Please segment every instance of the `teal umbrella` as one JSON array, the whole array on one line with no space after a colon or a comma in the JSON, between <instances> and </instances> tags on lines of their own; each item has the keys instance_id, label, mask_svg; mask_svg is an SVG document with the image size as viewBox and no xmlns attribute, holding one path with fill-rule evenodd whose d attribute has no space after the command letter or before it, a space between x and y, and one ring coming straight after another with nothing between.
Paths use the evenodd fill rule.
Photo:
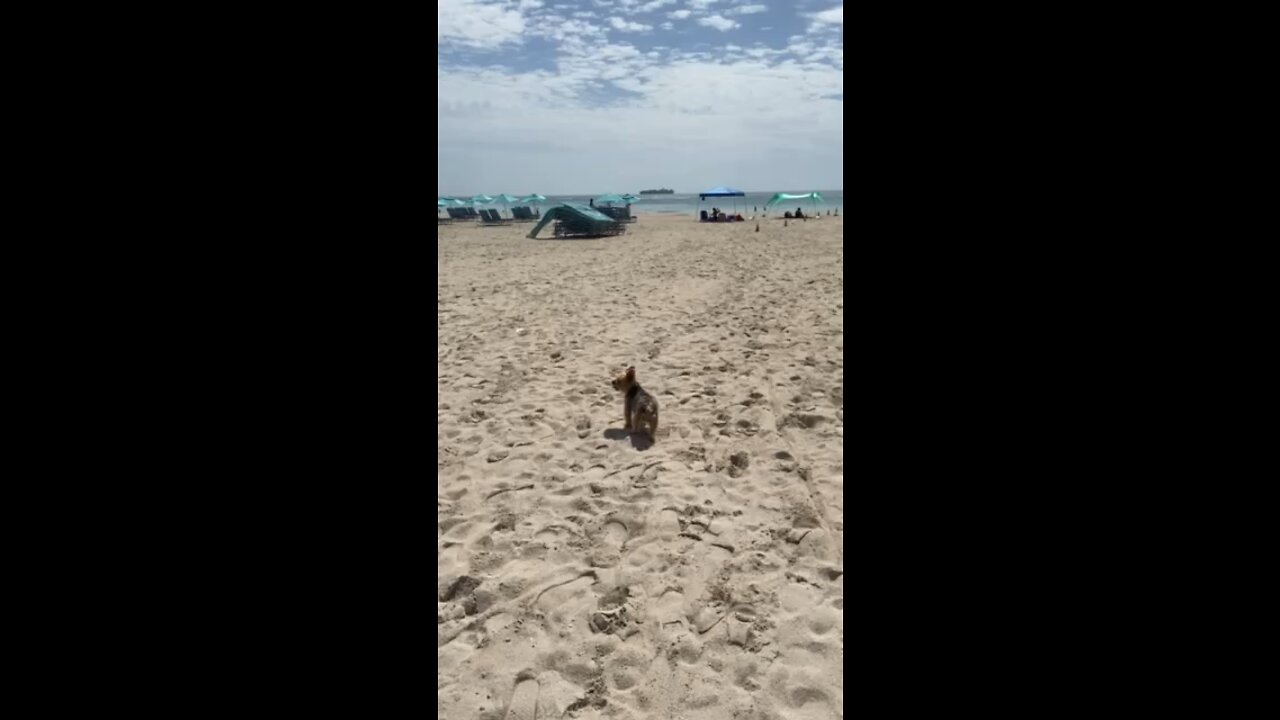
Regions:
<instances>
[{"instance_id":1,"label":"teal umbrella","mask_svg":"<svg viewBox=\"0 0 1280 720\"><path fill-rule=\"evenodd\" d=\"M471 198L470 202L477 204L487 204L492 202L493 198L483 195L476 195Z\"/></svg>"},{"instance_id":2,"label":"teal umbrella","mask_svg":"<svg viewBox=\"0 0 1280 720\"><path fill-rule=\"evenodd\" d=\"M503 204L505 209L509 210L509 204L515 202L519 202L519 198L503 193L495 197L494 200Z\"/></svg>"},{"instance_id":3,"label":"teal umbrella","mask_svg":"<svg viewBox=\"0 0 1280 720\"><path fill-rule=\"evenodd\" d=\"M617 194L606 194L595 198L595 204L602 206L624 205L628 204L628 200L622 196Z\"/></svg>"},{"instance_id":4,"label":"teal umbrella","mask_svg":"<svg viewBox=\"0 0 1280 720\"><path fill-rule=\"evenodd\" d=\"M631 194L624 194L620 197L629 202L633 202L639 200L639 197Z\"/></svg>"},{"instance_id":5,"label":"teal umbrella","mask_svg":"<svg viewBox=\"0 0 1280 720\"><path fill-rule=\"evenodd\" d=\"M442 198L438 198L438 208L441 207L446 207L449 203L446 199Z\"/></svg>"}]
</instances>

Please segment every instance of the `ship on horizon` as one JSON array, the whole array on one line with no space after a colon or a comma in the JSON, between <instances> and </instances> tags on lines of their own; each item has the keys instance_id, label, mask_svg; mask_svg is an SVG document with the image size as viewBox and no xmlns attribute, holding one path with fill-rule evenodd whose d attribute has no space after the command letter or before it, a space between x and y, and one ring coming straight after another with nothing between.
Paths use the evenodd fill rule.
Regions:
<instances>
[{"instance_id":1,"label":"ship on horizon","mask_svg":"<svg viewBox=\"0 0 1280 720\"><path fill-rule=\"evenodd\" d=\"M639 191L639 195L656 194L674 194L674 190L666 188L662 188L658 189L648 189Z\"/></svg>"}]
</instances>

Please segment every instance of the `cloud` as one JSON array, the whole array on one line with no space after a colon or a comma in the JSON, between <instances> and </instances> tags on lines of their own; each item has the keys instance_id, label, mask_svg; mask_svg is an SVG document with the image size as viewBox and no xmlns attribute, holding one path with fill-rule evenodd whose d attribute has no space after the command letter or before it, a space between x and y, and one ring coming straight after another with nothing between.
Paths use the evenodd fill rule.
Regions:
<instances>
[{"instance_id":1,"label":"cloud","mask_svg":"<svg viewBox=\"0 0 1280 720\"><path fill-rule=\"evenodd\" d=\"M842 26L843 22L843 6L839 6L818 13L813 16L817 23L837 24Z\"/></svg>"},{"instance_id":2,"label":"cloud","mask_svg":"<svg viewBox=\"0 0 1280 720\"><path fill-rule=\"evenodd\" d=\"M612 45L564 65L559 73L535 72L509 74L490 68L447 68L439 71L438 187L443 194L463 194L536 191L548 194L600 191L607 188L641 188L660 181L672 187L697 189L727 182L751 189L843 187L843 131L842 72L789 59L776 64L748 59L729 61L682 59L659 64L630 47ZM590 100L602 85L619 87L626 99L600 106ZM582 147L609 147L609 163L582 163ZM625 142L620 142L619 128L625 128ZM693 142L699 152L687 152Z\"/></svg>"},{"instance_id":3,"label":"cloud","mask_svg":"<svg viewBox=\"0 0 1280 720\"><path fill-rule=\"evenodd\" d=\"M660 27L665 30L672 30L674 27L673 23L668 21L662 23Z\"/></svg>"},{"instance_id":4,"label":"cloud","mask_svg":"<svg viewBox=\"0 0 1280 720\"><path fill-rule=\"evenodd\" d=\"M720 31L725 32L734 28L739 27L739 23L719 15L713 15L698 19L699 24L705 26L712 27Z\"/></svg>"},{"instance_id":5,"label":"cloud","mask_svg":"<svg viewBox=\"0 0 1280 720\"><path fill-rule=\"evenodd\" d=\"M509 10L503 6L484 3L477 0L438 0L438 44L444 45L452 43L482 49L494 49L508 42L519 42L525 27L524 16L517 10Z\"/></svg>"},{"instance_id":6,"label":"cloud","mask_svg":"<svg viewBox=\"0 0 1280 720\"><path fill-rule=\"evenodd\" d=\"M678 0L651 0L651 1L637 7L635 12L651 12L657 10L666 5L675 4Z\"/></svg>"},{"instance_id":7,"label":"cloud","mask_svg":"<svg viewBox=\"0 0 1280 720\"><path fill-rule=\"evenodd\" d=\"M805 34L805 23L817 23L816 13L800 12L795 26L758 39L735 33L737 44L683 43L678 34L633 34L660 24L665 30L675 25L628 14L619 0L609 3L613 9L589 21L567 17L574 11L594 6L584 1L563 12L550 11L551 0L540 10L519 12L520 0L440 0L442 19L464 7L466 25L475 25L475 12L495 20L507 13L503 30L486 36L449 21L439 32L462 52L450 53L443 43L438 64L438 191L456 195L499 192L559 194L648 187L656 183L692 190L726 182L750 189L840 188L843 184L843 42L828 14L821 23L829 32ZM764 0L738 0L701 14L661 7L663 18L699 20L705 27L726 32L739 26L737 8ZM609 146L609 163L582 164L581 147ZM794 17L775 2L769 4L777 25ZM817 11L839 0L817 0L807 5ZM632 0L630 8L642 7L653 0ZM699 152L688 153L690 141Z\"/></svg>"},{"instance_id":8,"label":"cloud","mask_svg":"<svg viewBox=\"0 0 1280 720\"><path fill-rule=\"evenodd\" d=\"M617 17L610 18L611 25L617 30L624 32L642 32L651 30L653 26L627 21Z\"/></svg>"},{"instance_id":9,"label":"cloud","mask_svg":"<svg viewBox=\"0 0 1280 720\"><path fill-rule=\"evenodd\" d=\"M718 1L716 0L689 0L688 6L696 10L706 10L711 5Z\"/></svg>"},{"instance_id":10,"label":"cloud","mask_svg":"<svg viewBox=\"0 0 1280 720\"><path fill-rule=\"evenodd\" d=\"M741 6L730 11L733 14L737 14L741 15L762 13L768 10L767 6L760 4L749 5Z\"/></svg>"}]
</instances>

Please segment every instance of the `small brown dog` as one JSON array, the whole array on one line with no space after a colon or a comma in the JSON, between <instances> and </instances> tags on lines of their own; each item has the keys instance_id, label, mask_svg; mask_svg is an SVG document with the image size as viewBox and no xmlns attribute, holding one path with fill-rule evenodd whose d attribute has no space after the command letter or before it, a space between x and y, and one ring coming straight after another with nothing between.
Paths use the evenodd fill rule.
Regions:
<instances>
[{"instance_id":1,"label":"small brown dog","mask_svg":"<svg viewBox=\"0 0 1280 720\"><path fill-rule=\"evenodd\" d=\"M635 367L629 367L625 372L617 376L612 382L614 389L624 392L624 418L626 431L638 430L647 425L647 433L651 441L656 440L658 421L658 404L654 398L639 385L635 378Z\"/></svg>"}]
</instances>

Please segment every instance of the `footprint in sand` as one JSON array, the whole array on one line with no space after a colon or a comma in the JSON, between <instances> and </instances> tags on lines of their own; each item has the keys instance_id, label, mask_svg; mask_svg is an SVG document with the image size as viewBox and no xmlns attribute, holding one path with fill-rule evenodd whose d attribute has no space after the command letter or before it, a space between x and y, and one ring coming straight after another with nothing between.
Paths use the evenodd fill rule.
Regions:
<instances>
[{"instance_id":1,"label":"footprint in sand","mask_svg":"<svg viewBox=\"0 0 1280 720\"><path fill-rule=\"evenodd\" d=\"M512 694L504 720L536 720L536 711L539 686L535 679L529 678L518 680Z\"/></svg>"},{"instance_id":2,"label":"footprint in sand","mask_svg":"<svg viewBox=\"0 0 1280 720\"><path fill-rule=\"evenodd\" d=\"M609 568L617 566L621 560L621 552L629 536L629 533L625 524L619 520L611 519L602 528L597 545L591 556L591 563L594 567Z\"/></svg>"}]
</instances>

